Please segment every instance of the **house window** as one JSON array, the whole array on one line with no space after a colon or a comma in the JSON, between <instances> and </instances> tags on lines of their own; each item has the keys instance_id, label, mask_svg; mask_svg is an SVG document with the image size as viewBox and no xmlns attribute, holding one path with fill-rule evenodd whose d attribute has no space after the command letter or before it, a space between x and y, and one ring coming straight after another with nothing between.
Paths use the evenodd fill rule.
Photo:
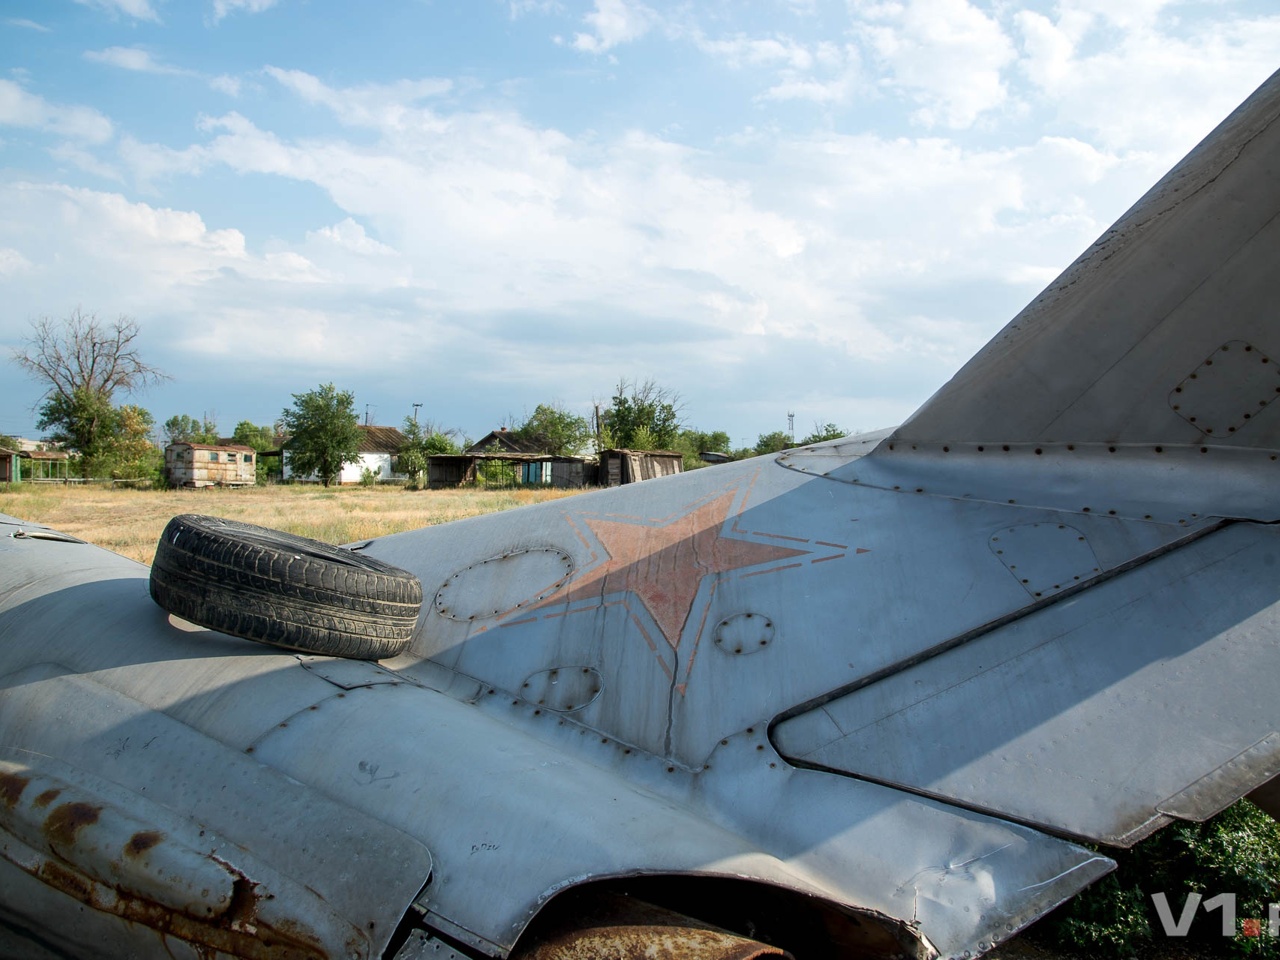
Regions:
<instances>
[{"instance_id":1,"label":"house window","mask_svg":"<svg viewBox=\"0 0 1280 960\"><path fill-rule=\"evenodd\" d=\"M209 455L210 462L218 462L219 458L219 453L211 451Z\"/></svg>"},{"instance_id":2,"label":"house window","mask_svg":"<svg viewBox=\"0 0 1280 960\"><path fill-rule=\"evenodd\" d=\"M253 463L253 455L249 454L243 454L243 461L246 463Z\"/></svg>"},{"instance_id":3,"label":"house window","mask_svg":"<svg viewBox=\"0 0 1280 960\"><path fill-rule=\"evenodd\" d=\"M227 453L227 461L230 463L235 463L237 454L233 453Z\"/></svg>"}]
</instances>

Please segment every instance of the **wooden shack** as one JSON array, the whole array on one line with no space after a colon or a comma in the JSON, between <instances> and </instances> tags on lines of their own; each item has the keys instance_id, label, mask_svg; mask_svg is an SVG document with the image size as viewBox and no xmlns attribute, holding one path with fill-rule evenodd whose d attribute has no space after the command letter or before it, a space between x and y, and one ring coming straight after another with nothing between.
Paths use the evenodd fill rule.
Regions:
<instances>
[{"instance_id":1,"label":"wooden shack","mask_svg":"<svg viewBox=\"0 0 1280 960\"><path fill-rule=\"evenodd\" d=\"M20 481L21 475L19 460L19 452L0 447L0 483L15 483Z\"/></svg>"},{"instance_id":2,"label":"wooden shack","mask_svg":"<svg viewBox=\"0 0 1280 960\"><path fill-rule=\"evenodd\" d=\"M675 451L639 451L624 449L608 449L600 452L599 481L600 486L611 487L681 473L683 469L683 455Z\"/></svg>"},{"instance_id":3,"label":"wooden shack","mask_svg":"<svg viewBox=\"0 0 1280 960\"><path fill-rule=\"evenodd\" d=\"M175 487L240 486L254 485L256 478L256 454L252 447L240 445L219 445L180 442L167 445L165 452L165 469L168 482Z\"/></svg>"}]
</instances>

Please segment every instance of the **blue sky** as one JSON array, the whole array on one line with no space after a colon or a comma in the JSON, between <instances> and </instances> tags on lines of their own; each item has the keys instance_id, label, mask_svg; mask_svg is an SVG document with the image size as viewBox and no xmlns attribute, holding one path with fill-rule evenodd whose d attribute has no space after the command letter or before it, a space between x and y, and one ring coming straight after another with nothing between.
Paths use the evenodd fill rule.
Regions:
<instances>
[{"instance_id":1,"label":"blue sky","mask_svg":"<svg viewBox=\"0 0 1280 960\"><path fill-rule=\"evenodd\" d=\"M82 310L137 319L145 357L173 378L132 398L162 421L177 413L214 414L226 434L241 420L272 423L295 394L328 381L355 392L359 413L396 426L421 402L423 418L475 437L550 400L585 415L621 378L652 379L682 395L687 423L750 444L794 415L799 436L821 421L868 430L900 422L1280 63L1280 13L1271 0L1064 0L747 0L665 3L630 0L379 0L8 0L0 10L0 349L19 347L33 319ZM33 436L40 387L10 362L0 364L0 432Z\"/></svg>"}]
</instances>

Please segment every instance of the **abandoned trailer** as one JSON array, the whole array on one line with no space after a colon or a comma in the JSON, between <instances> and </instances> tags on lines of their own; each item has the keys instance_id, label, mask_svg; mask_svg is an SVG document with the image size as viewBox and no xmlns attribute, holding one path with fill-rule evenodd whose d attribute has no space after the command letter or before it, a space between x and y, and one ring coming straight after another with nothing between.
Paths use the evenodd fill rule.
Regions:
<instances>
[{"instance_id":1,"label":"abandoned trailer","mask_svg":"<svg viewBox=\"0 0 1280 960\"><path fill-rule=\"evenodd\" d=\"M236 486L254 485L256 478L256 454L252 447L240 445L214 445L186 442L170 443L165 450L165 471L168 482L175 487Z\"/></svg>"}]
</instances>

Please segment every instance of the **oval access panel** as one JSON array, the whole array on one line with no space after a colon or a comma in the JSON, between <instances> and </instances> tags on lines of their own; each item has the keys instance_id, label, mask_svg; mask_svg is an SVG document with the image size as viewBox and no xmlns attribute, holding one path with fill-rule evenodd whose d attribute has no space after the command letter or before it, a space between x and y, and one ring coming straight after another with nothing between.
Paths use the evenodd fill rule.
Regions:
<instances>
[{"instance_id":1,"label":"oval access panel","mask_svg":"<svg viewBox=\"0 0 1280 960\"><path fill-rule=\"evenodd\" d=\"M771 644L774 638L774 626L772 618L754 612L737 614L721 620L716 626L714 632L714 642L717 648L730 655L746 655L761 651Z\"/></svg>"},{"instance_id":2,"label":"oval access panel","mask_svg":"<svg viewBox=\"0 0 1280 960\"><path fill-rule=\"evenodd\" d=\"M442 616L459 621L471 621L496 617L541 601L559 589L573 572L574 564L568 555L554 548L539 548L513 551L472 564L449 577L438 590L434 599L434 610Z\"/></svg>"},{"instance_id":3,"label":"oval access panel","mask_svg":"<svg viewBox=\"0 0 1280 960\"><path fill-rule=\"evenodd\" d=\"M603 680L598 672L590 667L578 665L554 668L533 674L526 679L521 690L521 696L528 701L558 712L571 712L587 706L599 696L603 688Z\"/></svg>"}]
</instances>

